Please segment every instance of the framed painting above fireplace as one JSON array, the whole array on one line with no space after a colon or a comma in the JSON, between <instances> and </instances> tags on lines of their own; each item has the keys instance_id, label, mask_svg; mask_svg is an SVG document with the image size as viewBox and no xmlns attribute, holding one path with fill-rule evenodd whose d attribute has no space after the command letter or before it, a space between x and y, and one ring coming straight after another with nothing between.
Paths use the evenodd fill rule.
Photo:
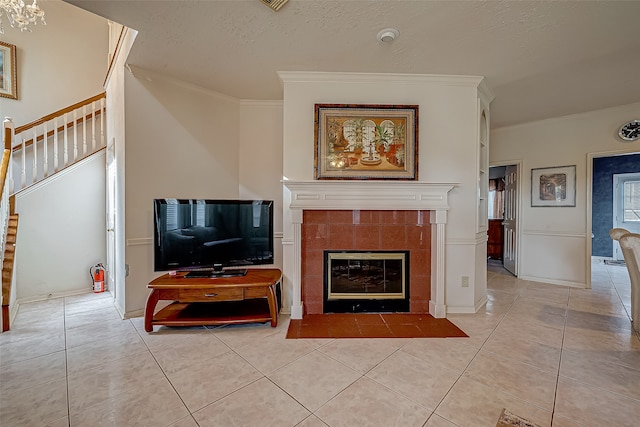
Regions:
<instances>
[{"instance_id":1,"label":"framed painting above fireplace","mask_svg":"<svg viewBox=\"0 0 640 427\"><path fill-rule=\"evenodd\" d=\"M316 179L353 179L366 180L373 179L418 180L418 105L315 104L314 135L314 163Z\"/></svg>"}]
</instances>

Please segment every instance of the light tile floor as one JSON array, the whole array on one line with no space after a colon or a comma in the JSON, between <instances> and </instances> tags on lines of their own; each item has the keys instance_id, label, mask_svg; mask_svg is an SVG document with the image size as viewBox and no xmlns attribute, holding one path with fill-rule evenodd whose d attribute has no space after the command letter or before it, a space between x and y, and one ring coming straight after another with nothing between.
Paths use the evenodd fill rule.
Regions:
<instances>
[{"instance_id":1,"label":"light tile floor","mask_svg":"<svg viewBox=\"0 0 640 427\"><path fill-rule=\"evenodd\" d=\"M579 290L516 279L499 267L490 266L488 274L489 303L478 314L452 314L448 317L470 335L469 339L391 339L285 340L288 318L281 315L279 326L249 325L189 329L156 327L152 334L144 332L142 318L120 321L108 294L91 294L22 305L11 331L0 335L0 425L4 427L43 426L203 426L298 426L302 427L341 426L429 426L494 426L503 407L543 426L637 426L640 422L640 340L632 331L629 320L630 288L625 267L594 264L592 290Z\"/></svg>"}]
</instances>

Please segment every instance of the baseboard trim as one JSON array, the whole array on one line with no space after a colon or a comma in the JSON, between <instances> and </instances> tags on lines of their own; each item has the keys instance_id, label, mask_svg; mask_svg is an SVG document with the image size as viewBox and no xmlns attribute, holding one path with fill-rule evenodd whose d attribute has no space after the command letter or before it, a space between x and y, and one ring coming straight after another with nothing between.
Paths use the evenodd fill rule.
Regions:
<instances>
[{"instance_id":1,"label":"baseboard trim","mask_svg":"<svg viewBox=\"0 0 640 427\"><path fill-rule=\"evenodd\" d=\"M540 277L532 276L522 275L517 278L524 280L549 284L569 287L581 289L587 289L587 285L584 283L569 281L552 279Z\"/></svg>"}]
</instances>

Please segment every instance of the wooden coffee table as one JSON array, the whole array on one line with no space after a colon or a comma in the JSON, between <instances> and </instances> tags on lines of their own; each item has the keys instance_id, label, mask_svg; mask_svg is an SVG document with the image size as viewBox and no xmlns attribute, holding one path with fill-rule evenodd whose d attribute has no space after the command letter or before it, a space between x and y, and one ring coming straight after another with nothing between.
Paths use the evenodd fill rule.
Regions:
<instances>
[{"instance_id":1,"label":"wooden coffee table","mask_svg":"<svg viewBox=\"0 0 640 427\"><path fill-rule=\"evenodd\" d=\"M248 269L246 276L186 278L184 272L179 272L174 275L165 274L151 281L148 286L151 290L146 303L144 319L145 331L151 332L154 325L180 326L236 324L271 321L271 327L276 327L279 309L276 297L276 288L282 278L280 269L267 268L263 269ZM158 300L173 300L173 303L154 313Z\"/></svg>"}]
</instances>

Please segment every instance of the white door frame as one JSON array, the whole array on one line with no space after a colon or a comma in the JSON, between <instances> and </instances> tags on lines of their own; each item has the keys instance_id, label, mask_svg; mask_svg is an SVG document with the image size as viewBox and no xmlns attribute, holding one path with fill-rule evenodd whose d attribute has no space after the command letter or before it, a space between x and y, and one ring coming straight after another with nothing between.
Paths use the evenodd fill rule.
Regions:
<instances>
[{"instance_id":1,"label":"white door frame","mask_svg":"<svg viewBox=\"0 0 640 427\"><path fill-rule=\"evenodd\" d=\"M587 188L586 195L586 220L587 218L585 234L588 237L593 235L592 211L593 173L593 161L595 158L608 157L631 154L640 154L637 149L627 148L629 149L623 150L600 152L591 152L587 153L587 163L586 167L587 171L586 184ZM586 288L591 289L591 269L592 247L592 238L586 238L586 252L585 256L586 260Z\"/></svg>"},{"instance_id":2,"label":"white door frame","mask_svg":"<svg viewBox=\"0 0 640 427\"><path fill-rule=\"evenodd\" d=\"M115 138L110 138L106 148L106 211L106 241L107 245L106 252L107 280L107 288L111 293L115 300L118 290L116 286L117 258L117 252L115 243L116 207L118 202L115 196L116 178Z\"/></svg>"},{"instance_id":3,"label":"white door frame","mask_svg":"<svg viewBox=\"0 0 640 427\"><path fill-rule=\"evenodd\" d=\"M636 181L640 180L640 172L633 172L629 173L613 173L613 222L612 227L617 228L623 228L633 233L640 233L640 225L636 224L625 224L623 219L618 218L618 213L619 215L622 202L621 198L623 191L621 184L624 184L625 181L631 180ZM617 240L612 239L613 249L613 258L617 260L624 260L623 256L621 252L620 246Z\"/></svg>"},{"instance_id":4,"label":"white door frame","mask_svg":"<svg viewBox=\"0 0 640 427\"><path fill-rule=\"evenodd\" d=\"M516 166L517 191L516 212L516 225L515 229L516 237L516 246L515 251L516 255L515 268L516 276L517 278L520 271L520 258L519 254L521 253L521 223L522 225L521 217L523 208L522 203L523 199L522 194L523 194L522 189L523 183L522 172L523 168L522 165L523 161L521 160L510 160L494 162L489 162L489 167L502 166Z\"/></svg>"}]
</instances>

